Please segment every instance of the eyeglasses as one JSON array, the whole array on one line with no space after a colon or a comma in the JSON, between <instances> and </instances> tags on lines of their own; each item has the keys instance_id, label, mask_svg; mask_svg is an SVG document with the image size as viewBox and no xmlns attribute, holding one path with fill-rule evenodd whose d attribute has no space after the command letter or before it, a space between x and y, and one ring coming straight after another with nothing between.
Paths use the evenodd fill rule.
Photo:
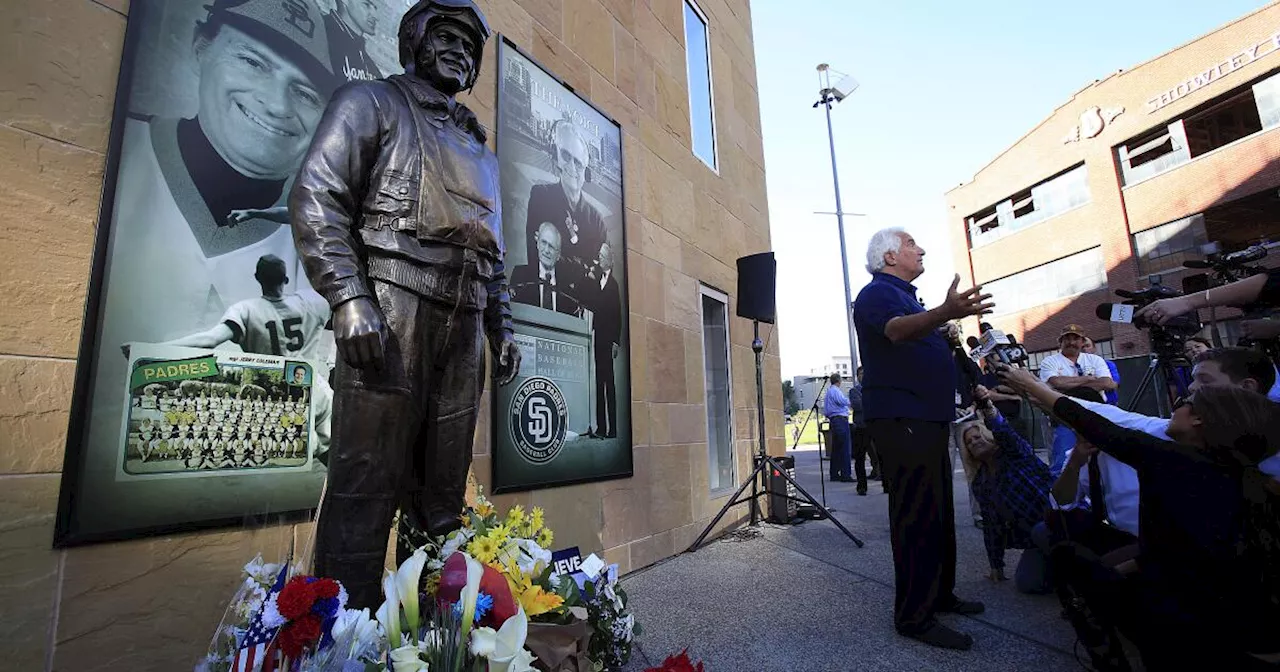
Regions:
<instances>
[{"instance_id":1,"label":"eyeglasses","mask_svg":"<svg viewBox=\"0 0 1280 672\"><path fill-rule=\"evenodd\" d=\"M1173 401L1172 410L1176 411L1184 406L1193 406L1193 401L1191 397L1181 396Z\"/></svg>"}]
</instances>

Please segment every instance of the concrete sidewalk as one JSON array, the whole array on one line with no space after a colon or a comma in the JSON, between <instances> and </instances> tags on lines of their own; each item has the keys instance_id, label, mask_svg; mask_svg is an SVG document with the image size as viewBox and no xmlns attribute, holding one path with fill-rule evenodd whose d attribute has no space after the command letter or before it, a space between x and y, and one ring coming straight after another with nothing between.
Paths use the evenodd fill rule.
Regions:
<instances>
[{"instance_id":1,"label":"concrete sidewalk","mask_svg":"<svg viewBox=\"0 0 1280 672\"><path fill-rule=\"evenodd\" d=\"M892 625L893 573L886 500L878 482L872 482L869 496L857 497L853 483L827 483L826 501L836 517L866 543L860 550L828 521L811 521L798 526L760 525L761 535L735 534L626 577L623 582L638 620L645 627L627 670L637 672L688 646L692 659L704 661L708 672L891 671L956 670L1062 672L1082 669L1071 653L1075 638L1055 597L1018 594L1011 580L996 586L990 582L981 531L972 525L962 472L956 474L956 508L958 556L957 593L963 598L984 601L987 613L974 617L942 616L944 622L975 637L971 652L942 651L896 635ZM799 483L820 499L817 450L795 451ZM1012 575L1021 551L1006 554L1006 574Z\"/></svg>"}]
</instances>

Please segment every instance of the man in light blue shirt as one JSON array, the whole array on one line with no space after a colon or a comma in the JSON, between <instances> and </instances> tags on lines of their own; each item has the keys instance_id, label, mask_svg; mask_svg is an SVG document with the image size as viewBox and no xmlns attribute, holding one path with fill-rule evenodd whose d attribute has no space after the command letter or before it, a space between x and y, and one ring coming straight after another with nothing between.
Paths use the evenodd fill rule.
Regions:
<instances>
[{"instance_id":1,"label":"man in light blue shirt","mask_svg":"<svg viewBox=\"0 0 1280 672\"><path fill-rule=\"evenodd\" d=\"M830 375L829 386L824 396L823 413L829 420L831 441L829 475L831 482L852 482L851 472L852 468L851 452L852 448L849 422L850 404L849 399L840 388L841 377L837 372Z\"/></svg>"}]
</instances>

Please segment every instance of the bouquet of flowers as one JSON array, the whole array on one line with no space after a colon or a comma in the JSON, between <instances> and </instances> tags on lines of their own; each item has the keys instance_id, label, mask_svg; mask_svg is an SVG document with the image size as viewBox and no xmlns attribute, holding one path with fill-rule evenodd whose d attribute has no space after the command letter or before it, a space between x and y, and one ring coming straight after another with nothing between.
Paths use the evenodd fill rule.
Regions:
<instances>
[{"instance_id":1,"label":"bouquet of flowers","mask_svg":"<svg viewBox=\"0 0 1280 672\"><path fill-rule=\"evenodd\" d=\"M641 628L627 608L627 595L620 585L617 565L610 565L608 569L595 577L584 575L582 579L582 592L585 597L588 617L593 629L589 650L591 658L597 665L597 670L606 671L620 670L630 659L634 638L640 634Z\"/></svg>"},{"instance_id":2,"label":"bouquet of flowers","mask_svg":"<svg viewBox=\"0 0 1280 672\"><path fill-rule=\"evenodd\" d=\"M475 507L463 513L461 528L440 539L411 531L402 540L417 549L396 571L386 570L383 580L384 601L372 618L367 610L347 610L347 593L337 580L303 574L285 565L264 563L260 556L245 566L245 576L197 672L228 672L235 670L294 672L508 672L531 672L537 659L532 651L555 653L537 669L554 669L588 660L596 670L617 670L627 661L638 626L626 608L626 595L619 585L616 565L603 572L604 563L592 555L588 572L575 572L571 580L554 575L551 568L553 532L545 526L544 512L535 506L528 514L518 505L502 516L480 495ZM540 630L572 627L571 646L563 646L565 630L557 631L558 649L537 647L531 624Z\"/></svg>"},{"instance_id":3,"label":"bouquet of flowers","mask_svg":"<svg viewBox=\"0 0 1280 672\"><path fill-rule=\"evenodd\" d=\"M528 618L539 623L563 623L587 618L577 586L574 581L562 581L551 572L552 553L547 549L554 540L554 533L545 525L543 509L535 507L527 514L520 505L512 507L505 516L499 516L494 507L482 494L477 494L476 505L462 514L462 527L442 538L433 538L414 530L407 521L402 521L404 529L410 530L406 540L411 546L423 548L428 555L426 584L430 593L440 579L440 574L449 557L461 551L493 570L506 581L511 593Z\"/></svg>"},{"instance_id":4,"label":"bouquet of flowers","mask_svg":"<svg viewBox=\"0 0 1280 672\"><path fill-rule=\"evenodd\" d=\"M337 581L298 574L288 579L290 568L284 565L264 563L259 556L245 566L245 578L226 612L207 655L196 667L197 672L229 672L236 669L260 670L273 669L295 672L363 672L380 657L383 636L377 622L370 618L368 610L346 610L347 593Z\"/></svg>"}]
</instances>

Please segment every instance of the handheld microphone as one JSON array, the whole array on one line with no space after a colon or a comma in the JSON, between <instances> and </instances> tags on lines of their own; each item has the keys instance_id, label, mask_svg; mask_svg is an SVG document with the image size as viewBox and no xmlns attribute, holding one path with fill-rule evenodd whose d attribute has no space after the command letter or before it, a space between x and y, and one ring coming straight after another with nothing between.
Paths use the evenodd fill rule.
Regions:
<instances>
[{"instance_id":1,"label":"handheld microphone","mask_svg":"<svg viewBox=\"0 0 1280 672\"><path fill-rule=\"evenodd\" d=\"M977 358L980 350L981 349L980 342L975 336L970 336L966 338L966 343L969 349L969 356L972 358Z\"/></svg>"}]
</instances>

